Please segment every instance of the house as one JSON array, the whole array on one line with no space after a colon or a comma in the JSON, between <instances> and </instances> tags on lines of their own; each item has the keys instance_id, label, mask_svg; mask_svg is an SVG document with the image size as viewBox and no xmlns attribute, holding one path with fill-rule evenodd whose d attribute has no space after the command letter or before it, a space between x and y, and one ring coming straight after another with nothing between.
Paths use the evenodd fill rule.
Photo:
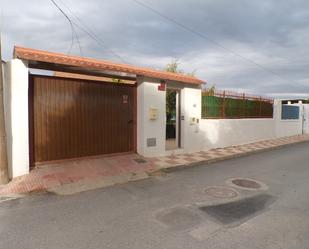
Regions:
<instances>
[{"instance_id":1,"label":"house","mask_svg":"<svg viewBox=\"0 0 309 249\"><path fill-rule=\"evenodd\" d=\"M14 54L14 59L5 64L5 84L4 89L9 168L11 178L28 173L30 168L39 164L103 155L134 152L144 156L164 155L166 151L166 141L165 137L166 127L166 88L175 91L175 110L177 107L177 117L175 124L177 131L174 138L174 149L184 151L192 146L191 139L197 135L195 130L190 129L189 119L199 121L201 114L201 85L204 81L190 76L154 70L146 68L55 53L20 47L15 47Z\"/></svg>"},{"instance_id":2,"label":"house","mask_svg":"<svg viewBox=\"0 0 309 249\"><path fill-rule=\"evenodd\" d=\"M31 167L46 163L101 156L128 153L137 153L145 157L160 156L194 152L270 139L302 134L309 132L308 118L309 108L301 103L293 104L293 116L283 113L288 109L281 100L264 100L260 97L232 94L228 95L224 92L210 97L221 103L220 110L224 115L216 117L202 117L202 107L202 86L205 82L195 77L134 66L20 47L15 47L13 59L5 64L4 99L8 151L9 171L11 179L28 173ZM237 114L230 110L236 102L249 104L254 107L258 103L253 115L244 115L247 111L243 109ZM267 106L266 112L263 116L263 105Z\"/></svg>"}]
</instances>

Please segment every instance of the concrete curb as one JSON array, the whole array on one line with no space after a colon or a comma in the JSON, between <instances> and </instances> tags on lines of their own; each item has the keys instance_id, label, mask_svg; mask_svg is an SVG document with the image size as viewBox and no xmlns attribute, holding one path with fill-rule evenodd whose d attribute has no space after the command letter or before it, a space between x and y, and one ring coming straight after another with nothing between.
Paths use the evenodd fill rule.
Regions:
<instances>
[{"instance_id":1,"label":"concrete curb","mask_svg":"<svg viewBox=\"0 0 309 249\"><path fill-rule=\"evenodd\" d=\"M23 198L29 194L12 194L10 195L0 195L0 204L8 201L19 199Z\"/></svg>"},{"instance_id":2,"label":"concrete curb","mask_svg":"<svg viewBox=\"0 0 309 249\"><path fill-rule=\"evenodd\" d=\"M199 161L197 162L190 163L172 166L170 167L162 168L149 174L150 176L153 175L157 174L157 172L170 173L185 169L191 167L201 166L211 164L218 162L236 158L244 157L268 151L270 151L278 149L284 147L292 146L292 145L304 143L309 142L309 140L305 140L303 141L297 141L285 144L273 146L272 147L264 148L247 152L224 156L212 159Z\"/></svg>"},{"instance_id":3,"label":"concrete curb","mask_svg":"<svg viewBox=\"0 0 309 249\"><path fill-rule=\"evenodd\" d=\"M144 172L140 172L142 173L132 173L120 175L103 179L91 180L82 181L74 183L62 185L62 186L46 189L46 193L47 192L59 195L71 195L92 190L97 189L123 184L130 182L132 182L142 180L149 178L148 174Z\"/></svg>"}]
</instances>

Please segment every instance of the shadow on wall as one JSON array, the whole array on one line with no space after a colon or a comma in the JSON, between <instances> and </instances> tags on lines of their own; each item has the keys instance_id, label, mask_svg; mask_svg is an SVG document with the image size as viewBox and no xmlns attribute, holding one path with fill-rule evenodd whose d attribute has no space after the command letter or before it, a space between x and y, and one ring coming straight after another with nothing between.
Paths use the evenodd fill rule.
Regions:
<instances>
[{"instance_id":1,"label":"shadow on wall","mask_svg":"<svg viewBox=\"0 0 309 249\"><path fill-rule=\"evenodd\" d=\"M11 126L12 128L12 118L11 111L12 105L11 100L12 102L11 94L12 96L10 81L11 83L10 67L9 69L10 65L6 63L2 64L3 68L3 74L4 78L3 87L3 92L5 117L6 138L7 142L7 151L9 170L9 176L11 177L13 172L12 171L12 167L9 166L12 165L13 156L12 153L12 138L13 136Z\"/></svg>"},{"instance_id":2,"label":"shadow on wall","mask_svg":"<svg viewBox=\"0 0 309 249\"><path fill-rule=\"evenodd\" d=\"M44 76L35 76L34 81L33 90L35 98L32 106L33 113L32 117L34 134L32 142L35 158L32 158L32 162L40 162L105 154L134 151L134 124L135 86L121 84L97 82L90 82L73 79L55 78Z\"/></svg>"}]
</instances>

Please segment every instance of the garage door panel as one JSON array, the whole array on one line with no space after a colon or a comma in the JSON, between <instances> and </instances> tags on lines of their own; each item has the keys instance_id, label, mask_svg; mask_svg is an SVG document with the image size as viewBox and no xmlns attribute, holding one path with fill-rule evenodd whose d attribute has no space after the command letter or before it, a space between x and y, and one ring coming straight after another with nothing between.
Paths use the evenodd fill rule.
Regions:
<instances>
[{"instance_id":1,"label":"garage door panel","mask_svg":"<svg viewBox=\"0 0 309 249\"><path fill-rule=\"evenodd\" d=\"M135 87L124 85L120 85L98 82L92 82L69 79L39 76L33 76L33 106L32 124L33 130L33 145L34 161L39 162L104 154L117 153L133 151L134 127L131 121L134 119L134 96Z\"/></svg>"}]
</instances>

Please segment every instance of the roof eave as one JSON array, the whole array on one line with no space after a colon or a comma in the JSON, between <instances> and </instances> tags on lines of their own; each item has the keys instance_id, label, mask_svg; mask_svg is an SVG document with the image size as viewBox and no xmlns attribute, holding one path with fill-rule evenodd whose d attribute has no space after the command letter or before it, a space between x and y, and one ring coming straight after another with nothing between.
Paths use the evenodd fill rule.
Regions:
<instances>
[{"instance_id":1,"label":"roof eave","mask_svg":"<svg viewBox=\"0 0 309 249\"><path fill-rule=\"evenodd\" d=\"M180 74L176 74L172 73L155 70L147 68L132 66L133 65L118 64L113 62L96 60L95 59L85 58L50 52L14 46L14 58L17 58L34 62L51 63L68 66L77 67L88 69L99 70L110 70L115 72L132 74L155 78L159 79L164 80L174 81L182 83L198 85L205 84L205 82L195 77L188 76Z\"/></svg>"}]
</instances>

